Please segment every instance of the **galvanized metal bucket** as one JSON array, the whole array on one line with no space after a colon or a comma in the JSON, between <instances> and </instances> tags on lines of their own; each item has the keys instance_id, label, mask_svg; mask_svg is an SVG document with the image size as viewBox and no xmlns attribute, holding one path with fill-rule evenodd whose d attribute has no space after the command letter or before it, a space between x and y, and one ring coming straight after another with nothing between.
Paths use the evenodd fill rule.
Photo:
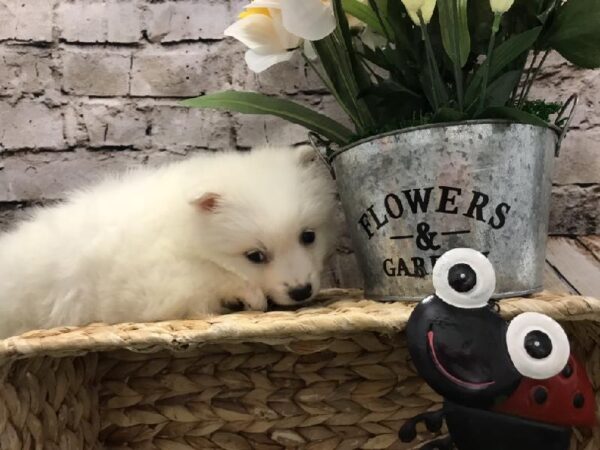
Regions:
<instances>
[{"instance_id":1,"label":"galvanized metal bucket","mask_svg":"<svg viewBox=\"0 0 600 450\"><path fill-rule=\"evenodd\" d=\"M543 127L500 121L478 121L417 127L381 135L355 143L336 152L330 158L356 253L365 281L365 293L368 298L384 300L419 300L433 291L431 280L432 268L438 258L447 250L458 247L470 247L486 253L495 266L497 277L497 298L529 294L541 290L542 284L551 192L551 178L554 158L563 135L558 127Z\"/></svg>"}]
</instances>

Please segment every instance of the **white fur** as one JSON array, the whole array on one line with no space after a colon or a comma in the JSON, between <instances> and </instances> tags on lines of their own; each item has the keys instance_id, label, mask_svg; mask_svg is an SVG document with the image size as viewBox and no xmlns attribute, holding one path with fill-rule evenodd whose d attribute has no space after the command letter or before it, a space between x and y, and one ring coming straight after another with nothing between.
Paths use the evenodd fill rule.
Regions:
<instances>
[{"instance_id":1,"label":"white fur","mask_svg":"<svg viewBox=\"0 0 600 450\"><path fill-rule=\"evenodd\" d=\"M38 210L32 219L0 237L0 338L28 330L65 325L80 325L98 321L107 323L152 321L194 317L221 312L223 301L239 298L251 309L265 310L268 296L277 304L295 304L288 295L288 288L311 282L315 294L318 290L321 269L334 241L334 188L322 164L312 160L306 148L266 148L244 153L232 152L203 155L157 169L144 169L111 178L90 189L74 193L63 205ZM265 249L270 258L268 264L252 264L244 254L255 248ZM301 245L299 235L307 227L316 231L316 241L311 245ZM214 210L201 208L199 199L206 195L217 198Z\"/></svg>"}]
</instances>

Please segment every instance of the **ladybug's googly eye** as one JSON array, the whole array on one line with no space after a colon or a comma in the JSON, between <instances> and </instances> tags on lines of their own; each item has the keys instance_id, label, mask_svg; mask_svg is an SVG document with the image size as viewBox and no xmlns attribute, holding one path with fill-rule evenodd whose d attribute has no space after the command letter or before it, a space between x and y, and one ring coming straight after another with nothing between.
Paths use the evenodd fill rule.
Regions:
<instances>
[{"instance_id":1,"label":"ladybug's googly eye","mask_svg":"<svg viewBox=\"0 0 600 450\"><path fill-rule=\"evenodd\" d=\"M433 271L433 284L437 296L445 302L453 306L461 308L478 308L486 306L495 288L495 275L493 267L488 259L482 254L474 250L465 248L458 248L446 252L437 262Z\"/></svg>"},{"instance_id":2,"label":"ladybug's googly eye","mask_svg":"<svg viewBox=\"0 0 600 450\"><path fill-rule=\"evenodd\" d=\"M516 369L524 376L534 379L548 379L563 371L568 361L570 353L570 347L566 334L560 325L550 317L537 313L529 312L521 314L511 321L507 331L507 345L510 357Z\"/></svg>"}]
</instances>

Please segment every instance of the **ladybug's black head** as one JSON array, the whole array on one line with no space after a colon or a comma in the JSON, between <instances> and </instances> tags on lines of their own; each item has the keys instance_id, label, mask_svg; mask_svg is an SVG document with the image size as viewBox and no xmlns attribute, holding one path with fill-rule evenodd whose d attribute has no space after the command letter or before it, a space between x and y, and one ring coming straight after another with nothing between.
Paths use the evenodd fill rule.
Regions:
<instances>
[{"instance_id":1,"label":"ladybug's black head","mask_svg":"<svg viewBox=\"0 0 600 450\"><path fill-rule=\"evenodd\" d=\"M444 254L438 261L434 269L433 280L436 293L422 301L415 309L409 319L406 332L410 354L417 370L433 389L449 400L461 404L484 407L513 392L524 375L530 377L547 378L559 372L565 365L569 355L568 340L562 335L556 338L557 332L554 325L565 335L559 325L551 319L539 314L525 313L513 320L510 327L488 303L495 288L495 274L491 264L483 254L470 249L454 249Z\"/></svg>"},{"instance_id":2,"label":"ladybug's black head","mask_svg":"<svg viewBox=\"0 0 600 450\"><path fill-rule=\"evenodd\" d=\"M455 403L477 406L485 406L491 404L497 398L511 393L517 386L521 378L511 361L506 344L507 324L497 313L487 306L479 308L463 309L447 304L439 296L432 296L420 303L412 314L407 327L409 349L414 363L419 373L436 392Z\"/></svg>"}]
</instances>

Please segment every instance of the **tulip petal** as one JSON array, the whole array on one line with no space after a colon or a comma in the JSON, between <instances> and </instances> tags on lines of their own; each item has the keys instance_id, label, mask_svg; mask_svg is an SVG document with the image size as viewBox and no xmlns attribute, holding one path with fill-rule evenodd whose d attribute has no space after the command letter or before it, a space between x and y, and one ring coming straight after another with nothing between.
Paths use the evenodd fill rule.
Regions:
<instances>
[{"instance_id":1,"label":"tulip petal","mask_svg":"<svg viewBox=\"0 0 600 450\"><path fill-rule=\"evenodd\" d=\"M249 4L244 7L244 9L251 8L260 8L279 9L281 8L280 1L281 0L255 0Z\"/></svg>"},{"instance_id":2,"label":"tulip petal","mask_svg":"<svg viewBox=\"0 0 600 450\"><path fill-rule=\"evenodd\" d=\"M408 12L412 12L416 13L418 10L422 8L424 1L425 0L402 0L402 2Z\"/></svg>"},{"instance_id":3,"label":"tulip petal","mask_svg":"<svg viewBox=\"0 0 600 450\"><path fill-rule=\"evenodd\" d=\"M514 0L490 0L490 2L491 8L493 12L499 14L497 13L502 14L508 11L512 6L514 2Z\"/></svg>"},{"instance_id":4,"label":"tulip petal","mask_svg":"<svg viewBox=\"0 0 600 450\"><path fill-rule=\"evenodd\" d=\"M288 61L292 58L294 52L290 51L279 53L260 53L254 50L248 50L245 55L245 60L250 70L256 73L260 73L274 65L281 62Z\"/></svg>"},{"instance_id":5,"label":"tulip petal","mask_svg":"<svg viewBox=\"0 0 600 450\"><path fill-rule=\"evenodd\" d=\"M330 5L324 3L320 0L280 0L284 28L291 33L304 39L314 41L322 39L331 33L336 28L336 23L333 11Z\"/></svg>"},{"instance_id":6,"label":"tulip petal","mask_svg":"<svg viewBox=\"0 0 600 450\"><path fill-rule=\"evenodd\" d=\"M409 16L413 22L414 23L418 26L420 26L420 21L416 11L411 10L407 10Z\"/></svg>"},{"instance_id":7,"label":"tulip petal","mask_svg":"<svg viewBox=\"0 0 600 450\"><path fill-rule=\"evenodd\" d=\"M274 27L273 21L270 17L260 14L248 16L235 22L224 31L225 36L231 36L238 40L251 49L262 47L272 47L275 51L282 50L277 47L278 38L277 33Z\"/></svg>"},{"instance_id":8,"label":"tulip petal","mask_svg":"<svg viewBox=\"0 0 600 450\"><path fill-rule=\"evenodd\" d=\"M435 8L436 6L436 0L425 0L423 5L421 9L421 13L424 21L427 25L430 22Z\"/></svg>"},{"instance_id":9,"label":"tulip petal","mask_svg":"<svg viewBox=\"0 0 600 450\"><path fill-rule=\"evenodd\" d=\"M274 9L269 9L272 19L272 24L275 31L277 42L277 46L283 50L289 50L297 47L301 44L301 39L288 31L284 26L282 22L282 14L280 10Z\"/></svg>"}]
</instances>

